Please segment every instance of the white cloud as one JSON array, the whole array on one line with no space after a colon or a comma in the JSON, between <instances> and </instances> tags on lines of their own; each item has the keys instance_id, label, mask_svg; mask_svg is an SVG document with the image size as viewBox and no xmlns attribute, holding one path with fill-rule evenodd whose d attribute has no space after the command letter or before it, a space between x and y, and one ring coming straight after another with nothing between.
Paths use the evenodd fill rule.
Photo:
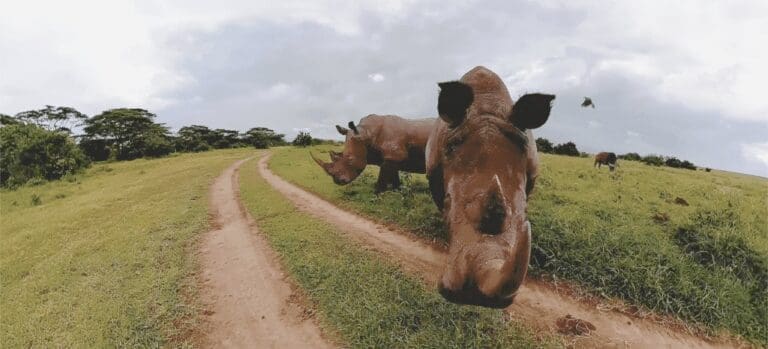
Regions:
<instances>
[{"instance_id":1,"label":"white cloud","mask_svg":"<svg viewBox=\"0 0 768 349\"><path fill-rule=\"evenodd\" d=\"M385 80L385 76L383 74L379 73L372 73L374 74L369 74L368 77L370 80L377 83Z\"/></svg>"},{"instance_id":2,"label":"white cloud","mask_svg":"<svg viewBox=\"0 0 768 349\"><path fill-rule=\"evenodd\" d=\"M672 2L664 1L579 3L568 1L552 1L549 5L581 9L589 15L571 35L581 45L613 57L600 63L596 69L610 69L624 71L656 81L655 95L666 100L678 102L700 110L712 110L734 119L758 121L768 121L768 104L764 96L763 87L768 76L768 46L759 43L768 41L768 1L709 2L689 0Z\"/></svg>"},{"instance_id":3,"label":"white cloud","mask_svg":"<svg viewBox=\"0 0 768 349\"><path fill-rule=\"evenodd\" d=\"M763 142L761 143L751 143L741 144L742 156L749 161L758 162L765 166L768 170L768 142Z\"/></svg>"},{"instance_id":4,"label":"white cloud","mask_svg":"<svg viewBox=\"0 0 768 349\"><path fill-rule=\"evenodd\" d=\"M167 96L187 85L195 83L195 78L178 68L176 63L183 52L175 52L163 41L166 34L197 30L214 30L226 24L265 21L284 24L315 23L325 26L345 35L360 35L363 14L377 15L389 21L396 20L413 1L362 1L344 5L332 0L320 1L264 1L228 0L213 2L199 0L151 1L126 1L73 0L69 1L31 0L27 1L7 1L0 4L0 112L11 114L49 104L72 106L91 114L114 106L139 106L159 111L179 101Z\"/></svg>"}]
</instances>

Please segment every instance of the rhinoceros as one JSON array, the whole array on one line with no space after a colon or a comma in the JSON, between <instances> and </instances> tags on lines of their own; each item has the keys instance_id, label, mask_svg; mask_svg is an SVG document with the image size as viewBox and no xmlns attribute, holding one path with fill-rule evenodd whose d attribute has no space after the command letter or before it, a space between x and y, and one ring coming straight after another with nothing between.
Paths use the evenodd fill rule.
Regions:
<instances>
[{"instance_id":1,"label":"rhinoceros","mask_svg":"<svg viewBox=\"0 0 768 349\"><path fill-rule=\"evenodd\" d=\"M538 160L536 144L531 130L541 126L548 120L554 95L536 93L523 95L514 104L504 83L495 73L484 67L476 67L468 72L458 81L439 83L438 111L440 117L435 123L426 148L426 169L433 200L442 213L450 234L448 258L438 285L439 291L447 301L500 308L511 304L526 275L531 247L531 228L527 218L527 200L533 189L538 173Z\"/></svg>"},{"instance_id":2,"label":"rhinoceros","mask_svg":"<svg viewBox=\"0 0 768 349\"><path fill-rule=\"evenodd\" d=\"M599 152L595 157L594 166L599 169L602 165L608 165L610 171L614 171L614 170L617 165L617 157L615 153L611 152Z\"/></svg>"},{"instance_id":3,"label":"rhinoceros","mask_svg":"<svg viewBox=\"0 0 768 349\"><path fill-rule=\"evenodd\" d=\"M381 115L371 114L361 119L357 125L350 121L347 128L336 125L337 131L341 134L346 136L343 153L330 152L331 162L325 163L312 154L313 158L338 185L345 185L357 178L367 165L376 165L380 166L379 176L374 189L377 194L385 191L389 187L396 189L400 187L399 171L418 173L425 173L425 160L424 153L428 137L436 118L414 119L407 119L392 115Z\"/></svg>"}]
</instances>

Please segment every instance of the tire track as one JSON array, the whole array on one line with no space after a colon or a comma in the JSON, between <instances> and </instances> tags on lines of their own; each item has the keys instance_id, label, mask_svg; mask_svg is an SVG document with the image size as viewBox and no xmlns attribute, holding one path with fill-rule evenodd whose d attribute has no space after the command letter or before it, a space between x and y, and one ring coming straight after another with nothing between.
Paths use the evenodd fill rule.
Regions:
<instances>
[{"instance_id":1,"label":"tire track","mask_svg":"<svg viewBox=\"0 0 768 349\"><path fill-rule=\"evenodd\" d=\"M199 252L202 269L201 301L206 306L204 326L200 329L203 347L250 348L328 348L333 347L322 337L321 332L312 319L304 315L302 307L294 300L296 296L274 253L258 231L250 216L241 205L239 197L238 169L248 158L232 165L216 178L209 192L210 210L215 222L215 228L203 236Z\"/></svg>"}]
</instances>

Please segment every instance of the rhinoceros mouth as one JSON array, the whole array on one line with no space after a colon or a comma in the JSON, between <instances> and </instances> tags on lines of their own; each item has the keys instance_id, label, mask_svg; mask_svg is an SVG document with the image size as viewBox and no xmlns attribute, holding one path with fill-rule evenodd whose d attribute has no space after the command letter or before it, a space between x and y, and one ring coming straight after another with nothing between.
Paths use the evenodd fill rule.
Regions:
<instances>
[{"instance_id":1,"label":"rhinoceros mouth","mask_svg":"<svg viewBox=\"0 0 768 349\"><path fill-rule=\"evenodd\" d=\"M448 301L453 303L467 305L474 305L493 308L506 308L512 304L516 296L516 292L510 295L503 297L490 297L482 293L476 285L469 283L459 290L453 290L446 288L441 284L438 288L439 293Z\"/></svg>"}]
</instances>

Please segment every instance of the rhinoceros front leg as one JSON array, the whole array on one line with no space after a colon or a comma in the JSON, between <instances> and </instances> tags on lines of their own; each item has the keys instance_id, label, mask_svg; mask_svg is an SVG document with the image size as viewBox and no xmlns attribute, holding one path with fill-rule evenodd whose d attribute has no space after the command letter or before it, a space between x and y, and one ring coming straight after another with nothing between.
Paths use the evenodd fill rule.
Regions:
<instances>
[{"instance_id":1,"label":"rhinoceros front leg","mask_svg":"<svg viewBox=\"0 0 768 349\"><path fill-rule=\"evenodd\" d=\"M377 181L374 189L374 193L377 194L381 193L381 192L385 191L388 183L387 174L388 173L384 164L380 165L380 169Z\"/></svg>"},{"instance_id":2,"label":"rhinoceros front leg","mask_svg":"<svg viewBox=\"0 0 768 349\"><path fill-rule=\"evenodd\" d=\"M393 172L392 176L392 180L391 182L393 190L398 190L400 187L401 183L399 175L399 171L396 169L394 169Z\"/></svg>"},{"instance_id":3,"label":"rhinoceros front leg","mask_svg":"<svg viewBox=\"0 0 768 349\"><path fill-rule=\"evenodd\" d=\"M393 186L396 180L399 186L399 180L397 171L397 167L390 162L384 161L380 167L379 177L376 184L374 193L377 194L387 190L388 187L391 183Z\"/></svg>"}]
</instances>

